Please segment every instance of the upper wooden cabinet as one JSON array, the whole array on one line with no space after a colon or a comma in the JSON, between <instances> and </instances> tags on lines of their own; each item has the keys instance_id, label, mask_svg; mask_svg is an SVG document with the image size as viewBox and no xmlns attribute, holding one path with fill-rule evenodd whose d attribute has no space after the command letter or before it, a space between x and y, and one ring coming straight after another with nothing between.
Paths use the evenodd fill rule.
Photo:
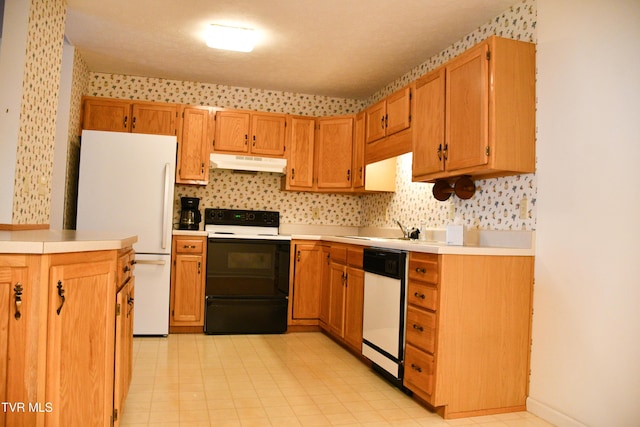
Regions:
<instances>
[{"instance_id":1,"label":"upper wooden cabinet","mask_svg":"<svg viewBox=\"0 0 640 427\"><path fill-rule=\"evenodd\" d=\"M366 116L365 112L361 112L356 115L354 126L353 155L353 180L352 185L354 190L360 190L364 189L365 183L365 160L364 156L365 152L365 132Z\"/></svg>"},{"instance_id":2,"label":"upper wooden cabinet","mask_svg":"<svg viewBox=\"0 0 640 427\"><path fill-rule=\"evenodd\" d=\"M185 184L193 184L206 185L208 182L209 168L209 158L214 130L214 112L211 107L195 106L184 106L182 109L182 126L178 141L177 163L176 174L176 183Z\"/></svg>"},{"instance_id":3,"label":"upper wooden cabinet","mask_svg":"<svg viewBox=\"0 0 640 427\"><path fill-rule=\"evenodd\" d=\"M413 181L430 181L462 175L470 175L476 178L486 178L535 172L535 44L501 38L493 36L475 46L432 72L417 80L415 84L413 136Z\"/></svg>"},{"instance_id":4,"label":"upper wooden cabinet","mask_svg":"<svg viewBox=\"0 0 640 427\"><path fill-rule=\"evenodd\" d=\"M316 149L317 171L317 189L352 189L352 183L353 128L354 116L342 116L317 118L317 145Z\"/></svg>"},{"instance_id":5,"label":"upper wooden cabinet","mask_svg":"<svg viewBox=\"0 0 640 427\"><path fill-rule=\"evenodd\" d=\"M370 143L408 128L411 123L411 87L407 86L366 109L366 142Z\"/></svg>"},{"instance_id":6,"label":"upper wooden cabinet","mask_svg":"<svg viewBox=\"0 0 640 427\"><path fill-rule=\"evenodd\" d=\"M237 111L228 110L216 112L216 123L214 148L215 152L248 153L264 156L280 157L284 155L285 145L285 130L286 126L284 114Z\"/></svg>"},{"instance_id":7,"label":"upper wooden cabinet","mask_svg":"<svg viewBox=\"0 0 640 427\"><path fill-rule=\"evenodd\" d=\"M312 189L314 185L314 153L315 131L315 119L311 117L293 116L287 116L286 139L287 174L284 178L284 189L289 190L296 190L307 191Z\"/></svg>"},{"instance_id":8,"label":"upper wooden cabinet","mask_svg":"<svg viewBox=\"0 0 640 427\"><path fill-rule=\"evenodd\" d=\"M84 97L83 102L83 129L123 132L169 135L177 135L177 127L179 106L175 104L125 100L96 97Z\"/></svg>"}]
</instances>

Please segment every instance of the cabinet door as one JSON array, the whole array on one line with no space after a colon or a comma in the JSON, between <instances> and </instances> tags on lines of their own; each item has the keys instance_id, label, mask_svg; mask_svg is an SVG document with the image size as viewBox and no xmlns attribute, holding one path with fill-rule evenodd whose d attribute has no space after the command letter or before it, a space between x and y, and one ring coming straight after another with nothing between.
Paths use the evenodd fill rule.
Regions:
<instances>
[{"instance_id":1,"label":"cabinet door","mask_svg":"<svg viewBox=\"0 0 640 427\"><path fill-rule=\"evenodd\" d=\"M200 254L186 254L176 253L174 262L175 278L171 298L171 320L170 324L174 326L200 326L204 325L203 320L204 300L203 275L203 256Z\"/></svg>"},{"instance_id":2,"label":"cabinet door","mask_svg":"<svg viewBox=\"0 0 640 427\"><path fill-rule=\"evenodd\" d=\"M321 294L320 311L319 318L326 326L329 322L330 302L331 263L330 260L330 248L326 246L323 246L321 252L322 261L321 280Z\"/></svg>"},{"instance_id":3,"label":"cabinet door","mask_svg":"<svg viewBox=\"0 0 640 427\"><path fill-rule=\"evenodd\" d=\"M365 138L367 144L383 138L385 134L386 101L382 100L366 109L365 113L366 115L366 127Z\"/></svg>"},{"instance_id":4,"label":"cabinet door","mask_svg":"<svg viewBox=\"0 0 640 427\"><path fill-rule=\"evenodd\" d=\"M446 120L446 130L445 137L448 150L446 152L446 167L449 171L487 164L488 132L489 87L488 76L488 46L485 42L458 56L446 66Z\"/></svg>"},{"instance_id":5,"label":"cabinet door","mask_svg":"<svg viewBox=\"0 0 640 427\"><path fill-rule=\"evenodd\" d=\"M114 399L113 405L114 409L114 413L122 414L125 399L128 386L128 374L127 369L128 359L128 340L127 335L128 331L127 312L127 303L129 291L129 285L126 283L116 295L115 336L115 347L114 351L115 357ZM114 418L114 427L120 426L120 416Z\"/></svg>"},{"instance_id":6,"label":"cabinet door","mask_svg":"<svg viewBox=\"0 0 640 427\"><path fill-rule=\"evenodd\" d=\"M254 154L276 156L283 156L285 144L285 116L283 115L253 113L251 116L251 145L250 152Z\"/></svg>"},{"instance_id":7,"label":"cabinet door","mask_svg":"<svg viewBox=\"0 0 640 427\"><path fill-rule=\"evenodd\" d=\"M329 320L328 325L331 332L340 337L344 337L344 294L346 275L344 266L336 263L332 262L330 268L329 311Z\"/></svg>"},{"instance_id":8,"label":"cabinet door","mask_svg":"<svg viewBox=\"0 0 640 427\"><path fill-rule=\"evenodd\" d=\"M354 126L353 159L353 189L362 189L365 184L365 161L364 157L365 153L365 113L363 112L356 115Z\"/></svg>"},{"instance_id":9,"label":"cabinet door","mask_svg":"<svg viewBox=\"0 0 640 427\"><path fill-rule=\"evenodd\" d=\"M409 128L411 124L411 87L407 86L391 95L386 98L386 107L385 126L386 136L388 136L403 130Z\"/></svg>"},{"instance_id":10,"label":"cabinet door","mask_svg":"<svg viewBox=\"0 0 640 427\"><path fill-rule=\"evenodd\" d=\"M362 348L362 335L364 291L364 272L360 269L348 267L346 271L347 275L345 295L345 314L344 339L352 348L360 352Z\"/></svg>"},{"instance_id":11,"label":"cabinet door","mask_svg":"<svg viewBox=\"0 0 640 427\"><path fill-rule=\"evenodd\" d=\"M89 130L113 131L122 132L130 132L131 118L131 103L126 100L122 100L95 98L88 98L84 100L83 123L82 128Z\"/></svg>"},{"instance_id":12,"label":"cabinet door","mask_svg":"<svg viewBox=\"0 0 640 427\"><path fill-rule=\"evenodd\" d=\"M312 118L294 117L289 117L287 129L287 155L288 159L287 170L287 189L311 189L313 186L314 170L314 140L315 120Z\"/></svg>"},{"instance_id":13,"label":"cabinet door","mask_svg":"<svg viewBox=\"0 0 640 427\"><path fill-rule=\"evenodd\" d=\"M27 343L28 339L27 328L37 326L30 318L32 311L31 286L27 267L7 266L0 266L0 401L13 403L22 402L32 402L35 395L35 389L29 390L29 377L33 374L29 368L29 359L34 359L28 352ZM0 412L0 426L25 426L36 425L35 413L6 410Z\"/></svg>"},{"instance_id":14,"label":"cabinet door","mask_svg":"<svg viewBox=\"0 0 640 427\"><path fill-rule=\"evenodd\" d=\"M45 414L45 424L55 426L81 425L86 426L110 426L113 410L114 388L115 296L115 262L102 261L96 262L64 265L51 267L48 292L47 355L47 373L45 391L45 401L50 402L54 410Z\"/></svg>"},{"instance_id":15,"label":"cabinet door","mask_svg":"<svg viewBox=\"0 0 640 427\"><path fill-rule=\"evenodd\" d=\"M250 150L248 142L249 138L250 114L245 112L235 111L220 111L216 113L216 124L214 148L217 151L239 153L246 153Z\"/></svg>"},{"instance_id":16,"label":"cabinet door","mask_svg":"<svg viewBox=\"0 0 640 427\"><path fill-rule=\"evenodd\" d=\"M294 285L292 305L294 319L318 319L320 312L320 299L322 263L323 262L321 249L319 246L311 244L300 244L295 246L296 253L295 258Z\"/></svg>"},{"instance_id":17,"label":"cabinet door","mask_svg":"<svg viewBox=\"0 0 640 427\"><path fill-rule=\"evenodd\" d=\"M318 178L317 187L320 189L346 189L351 188L352 172L353 117L334 117L336 118L318 119L318 137L317 152Z\"/></svg>"},{"instance_id":18,"label":"cabinet door","mask_svg":"<svg viewBox=\"0 0 640 427\"><path fill-rule=\"evenodd\" d=\"M178 105L174 104L136 104L134 103L132 107L132 114L131 133L137 133L167 135L177 135L176 121L178 116Z\"/></svg>"},{"instance_id":19,"label":"cabinet door","mask_svg":"<svg viewBox=\"0 0 640 427\"><path fill-rule=\"evenodd\" d=\"M445 121L445 68L439 68L416 81L414 119L412 133L413 158L412 173L414 178L433 173L444 171L445 143L444 137Z\"/></svg>"},{"instance_id":20,"label":"cabinet door","mask_svg":"<svg viewBox=\"0 0 640 427\"><path fill-rule=\"evenodd\" d=\"M177 166L177 171L176 182L187 184L202 184L206 185L208 181L209 165L209 142L210 112L208 108L204 107L185 107L183 111L182 126L182 135L178 145Z\"/></svg>"}]
</instances>

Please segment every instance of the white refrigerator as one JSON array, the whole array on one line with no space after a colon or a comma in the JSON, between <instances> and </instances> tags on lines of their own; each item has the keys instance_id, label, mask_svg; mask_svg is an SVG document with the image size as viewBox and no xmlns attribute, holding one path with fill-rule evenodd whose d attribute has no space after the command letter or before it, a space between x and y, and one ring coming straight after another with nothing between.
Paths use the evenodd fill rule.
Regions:
<instances>
[{"instance_id":1,"label":"white refrigerator","mask_svg":"<svg viewBox=\"0 0 640 427\"><path fill-rule=\"evenodd\" d=\"M177 140L175 136L168 136L83 130L81 141L77 213L77 230L108 231L126 232L139 237L134 247L136 252L135 279L135 298L134 335L167 335L169 326L170 269L175 169Z\"/></svg>"}]
</instances>

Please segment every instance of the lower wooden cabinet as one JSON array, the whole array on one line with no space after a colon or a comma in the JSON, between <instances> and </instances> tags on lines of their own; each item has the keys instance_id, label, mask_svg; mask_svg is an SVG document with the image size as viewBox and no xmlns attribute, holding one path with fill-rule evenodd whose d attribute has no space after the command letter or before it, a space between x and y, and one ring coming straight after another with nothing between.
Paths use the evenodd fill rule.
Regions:
<instances>
[{"instance_id":1,"label":"lower wooden cabinet","mask_svg":"<svg viewBox=\"0 0 640 427\"><path fill-rule=\"evenodd\" d=\"M128 299L133 298L133 275L125 282L119 282L118 261L123 255L130 261L134 260L133 252L129 249L46 255L0 255L0 302L3 308L0 318L0 397L3 402L23 403L25 411L0 411L0 425L23 426L41 425L50 426L84 425L99 426L118 425L131 374L132 327L133 311ZM118 307L116 301L127 302L128 310Z\"/></svg>"},{"instance_id":2,"label":"lower wooden cabinet","mask_svg":"<svg viewBox=\"0 0 640 427\"><path fill-rule=\"evenodd\" d=\"M193 326L201 332L204 325L204 306L206 271L206 248L207 238L203 236L174 236L172 254L171 291L170 302L170 332L193 332ZM189 327L192 329L180 330L179 327Z\"/></svg>"},{"instance_id":3,"label":"lower wooden cabinet","mask_svg":"<svg viewBox=\"0 0 640 427\"><path fill-rule=\"evenodd\" d=\"M443 255L410 252L408 274L405 368L404 385L436 409L445 419L525 410L528 385L533 275L533 257L501 256Z\"/></svg>"}]
</instances>

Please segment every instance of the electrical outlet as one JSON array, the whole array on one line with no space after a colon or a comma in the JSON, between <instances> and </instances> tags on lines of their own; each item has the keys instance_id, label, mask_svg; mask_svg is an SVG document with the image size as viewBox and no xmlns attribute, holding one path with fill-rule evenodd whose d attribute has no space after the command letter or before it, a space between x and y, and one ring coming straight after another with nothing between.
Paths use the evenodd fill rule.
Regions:
<instances>
[{"instance_id":1,"label":"electrical outlet","mask_svg":"<svg viewBox=\"0 0 640 427\"><path fill-rule=\"evenodd\" d=\"M528 218L528 201L525 195L523 197L520 202L520 213L519 215L520 219L524 219L523 220Z\"/></svg>"},{"instance_id":2,"label":"electrical outlet","mask_svg":"<svg viewBox=\"0 0 640 427\"><path fill-rule=\"evenodd\" d=\"M42 196L46 196L47 192L47 181L45 176L41 176L38 180L38 195Z\"/></svg>"},{"instance_id":3,"label":"electrical outlet","mask_svg":"<svg viewBox=\"0 0 640 427\"><path fill-rule=\"evenodd\" d=\"M312 210L312 219L316 220L319 219L319 208L317 207L313 207Z\"/></svg>"}]
</instances>

